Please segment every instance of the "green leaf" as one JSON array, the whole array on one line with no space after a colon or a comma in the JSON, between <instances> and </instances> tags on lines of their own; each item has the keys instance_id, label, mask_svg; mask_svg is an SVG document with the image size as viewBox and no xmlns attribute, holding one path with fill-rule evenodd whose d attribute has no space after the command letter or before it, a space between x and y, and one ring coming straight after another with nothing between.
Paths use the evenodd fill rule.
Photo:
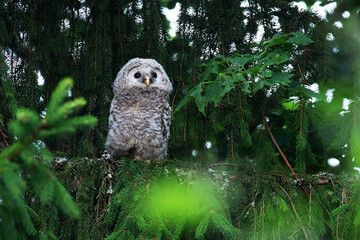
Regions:
<instances>
[{"instance_id":1,"label":"green leaf","mask_svg":"<svg viewBox=\"0 0 360 240\"><path fill-rule=\"evenodd\" d=\"M207 102L214 102L214 105L217 106L217 104L221 101L222 95L222 89L223 91L222 85L220 81L214 81L206 87L206 93L203 98Z\"/></svg>"},{"instance_id":2,"label":"green leaf","mask_svg":"<svg viewBox=\"0 0 360 240\"><path fill-rule=\"evenodd\" d=\"M318 93L315 92L310 89L306 88L303 86L298 86L297 90L300 95L302 95L306 96L310 98L317 98L315 99L322 101L320 100L324 100L324 96L322 94Z\"/></svg>"},{"instance_id":3,"label":"green leaf","mask_svg":"<svg viewBox=\"0 0 360 240\"><path fill-rule=\"evenodd\" d=\"M282 44L286 43L285 42L285 38L289 35L287 34L274 34L274 35L271 39L264 41L260 44L266 50L274 46Z\"/></svg>"},{"instance_id":4,"label":"green leaf","mask_svg":"<svg viewBox=\"0 0 360 240\"><path fill-rule=\"evenodd\" d=\"M268 66L280 64L285 62L288 60L288 56L286 51L277 49L278 50L276 50L272 52L267 53L263 59L261 60L264 67L268 67Z\"/></svg>"},{"instance_id":5,"label":"green leaf","mask_svg":"<svg viewBox=\"0 0 360 240\"><path fill-rule=\"evenodd\" d=\"M189 94L187 94L177 105L175 108L174 112L172 113L174 114L184 107L188 104L193 100L193 97Z\"/></svg>"},{"instance_id":6,"label":"green leaf","mask_svg":"<svg viewBox=\"0 0 360 240\"><path fill-rule=\"evenodd\" d=\"M286 99L288 100L283 100L282 104L281 102L282 107L286 110L293 111L299 109L299 101L294 100L290 99Z\"/></svg>"},{"instance_id":7,"label":"green leaf","mask_svg":"<svg viewBox=\"0 0 360 240\"><path fill-rule=\"evenodd\" d=\"M299 45L307 45L313 42L312 40L300 31L299 31L292 33L293 37L290 37L286 42Z\"/></svg>"},{"instance_id":8,"label":"green leaf","mask_svg":"<svg viewBox=\"0 0 360 240\"><path fill-rule=\"evenodd\" d=\"M201 93L203 92L202 83L200 83L191 90L177 106L174 112L175 113L191 102L194 98L199 111L205 115L205 107L207 106L208 102L202 95ZM207 96L208 98L211 96Z\"/></svg>"},{"instance_id":9,"label":"green leaf","mask_svg":"<svg viewBox=\"0 0 360 240\"><path fill-rule=\"evenodd\" d=\"M272 71L268 69L266 69L261 73L260 77L261 75L261 78L268 78L272 76Z\"/></svg>"},{"instance_id":10,"label":"green leaf","mask_svg":"<svg viewBox=\"0 0 360 240\"><path fill-rule=\"evenodd\" d=\"M276 54L276 59L275 64L281 64L285 62L289 59L288 52L281 49L277 49L273 52Z\"/></svg>"},{"instance_id":11,"label":"green leaf","mask_svg":"<svg viewBox=\"0 0 360 240\"><path fill-rule=\"evenodd\" d=\"M190 95L191 96L195 98L201 97L201 94L203 90L202 85L202 83L199 84L193 88L191 92L189 93Z\"/></svg>"},{"instance_id":12,"label":"green leaf","mask_svg":"<svg viewBox=\"0 0 360 240\"><path fill-rule=\"evenodd\" d=\"M242 56L231 57L227 58L231 63L236 64L240 66L243 66L249 63L254 60L254 56L252 55L240 55Z\"/></svg>"},{"instance_id":13,"label":"green leaf","mask_svg":"<svg viewBox=\"0 0 360 240\"><path fill-rule=\"evenodd\" d=\"M255 93L264 87L264 81L260 79L257 81L256 81L252 84L253 86L253 92Z\"/></svg>"},{"instance_id":14,"label":"green leaf","mask_svg":"<svg viewBox=\"0 0 360 240\"><path fill-rule=\"evenodd\" d=\"M272 72L272 77L270 79L266 79L265 84L269 86L276 85L274 84L288 85L291 81L291 77L295 74L291 74L286 72Z\"/></svg>"},{"instance_id":15,"label":"green leaf","mask_svg":"<svg viewBox=\"0 0 360 240\"><path fill-rule=\"evenodd\" d=\"M250 85L246 82L244 82L241 86L241 91L247 94L251 94L251 90Z\"/></svg>"},{"instance_id":16,"label":"green leaf","mask_svg":"<svg viewBox=\"0 0 360 240\"><path fill-rule=\"evenodd\" d=\"M240 74L236 74L233 76L223 75L222 76L223 79L222 84L223 88L224 86L222 93L221 92L221 97L222 97L227 93L231 91L231 90L235 88L234 82L236 81L240 81L241 77L245 80L243 76ZM235 77L235 75L236 75L238 76Z\"/></svg>"},{"instance_id":17,"label":"green leaf","mask_svg":"<svg viewBox=\"0 0 360 240\"><path fill-rule=\"evenodd\" d=\"M207 106L208 102L209 101L206 101L200 94L195 100L195 102L199 110L204 116L206 115L205 112L205 107Z\"/></svg>"},{"instance_id":18,"label":"green leaf","mask_svg":"<svg viewBox=\"0 0 360 240\"><path fill-rule=\"evenodd\" d=\"M234 74L233 77L233 81L236 82L245 82L246 80L243 74L244 73L238 72Z\"/></svg>"},{"instance_id":19,"label":"green leaf","mask_svg":"<svg viewBox=\"0 0 360 240\"><path fill-rule=\"evenodd\" d=\"M201 94L203 90L202 85L201 83L194 87L194 88L190 93L190 94L194 99L195 97L195 102L200 112L204 115L205 115L205 108L208 102L203 98L202 94Z\"/></svg>"},{"instance_id":20,"label":"green leaf","mask_svg":"<svg viewBox=\"0 0 360 240\"><path fill-rule=\"evenodd\" d=\"M207 64L202 65L205 66L206 66L206 67L203 73L200 75L202 80L205 81L206 81L210 80L211 76L211 62Z\"/></svg>"},{"instance_id":21,"label":"green leaf","mask_svg":"<svg viewBox=\"0 0 360 240\"><path fill-rule=\"evenodd\" d=\"M211 73L216 74L220 73L219 72L219 62L217 61L212 61L211 68Z\"/></svg>"}]
</instances>

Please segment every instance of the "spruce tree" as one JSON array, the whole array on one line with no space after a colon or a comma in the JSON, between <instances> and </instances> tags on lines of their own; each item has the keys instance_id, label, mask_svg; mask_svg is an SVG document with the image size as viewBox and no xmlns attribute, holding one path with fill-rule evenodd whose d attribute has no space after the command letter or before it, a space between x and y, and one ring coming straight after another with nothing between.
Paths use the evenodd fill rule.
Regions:
<instances>
[{"instance_id":1,"label":"spruce tree","mask_svg":"<svg viewBox=\"0 0 360 240\"><path fill-rule=\"evenodd\" d=\"M302 10L287 1L250 0L246 1L226 0L161 1L157 0L14 1L2 0L0 7L0 238L23 239L299 239L357 239L360 220L358 175L355 170L359 160L359 52L359 5L356 1L322 1L322 5L337 2L336 8L323 19L310 10ZM109 108L112 97L112 83L121 67L132 57L154 58L163 65L174 86L170 101L173 111L168 159L152 162L129 159L113 159L103 151L107 133ZM169 25L162 7L174 7L181 4L175 37L168 36ZM336 168L330 167L327 162L331 157L341 161ZM44 85L38 85L37 73L44 77ZM309 8L314 4L314 0L306 0Z\"/></svg>"}]
</instances>

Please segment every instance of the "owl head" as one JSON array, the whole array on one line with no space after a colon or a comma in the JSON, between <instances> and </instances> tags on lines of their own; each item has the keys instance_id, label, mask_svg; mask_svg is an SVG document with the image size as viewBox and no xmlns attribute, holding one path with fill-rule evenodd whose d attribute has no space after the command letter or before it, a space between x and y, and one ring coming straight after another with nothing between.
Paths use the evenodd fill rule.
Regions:
<instances>
[{"instance_id":1,"label":"owl head","mask_svg":"<svg viewBox=\"0 0 360 240\"><path fill-rule=\"evenodd\" d=\"M156 88L170 93L172 90L172 85L166 73L161 65L154 59L149 59L135 58L127 62L119 72L113 86L115 94L120 93L124 90L127 90L136 87L151 91L151 90Z\"/></svg>"}]
</instances>

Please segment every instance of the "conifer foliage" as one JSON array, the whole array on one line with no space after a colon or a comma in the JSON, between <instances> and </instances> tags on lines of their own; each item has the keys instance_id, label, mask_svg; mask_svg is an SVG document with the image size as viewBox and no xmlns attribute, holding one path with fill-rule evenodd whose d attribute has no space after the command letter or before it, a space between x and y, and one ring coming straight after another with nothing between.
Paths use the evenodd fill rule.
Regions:
<instances>
[{"instance_id":1,"label":"conifer foliage","mask_svg":"<svg viewBox=\"0 0 360 240\"><path fill-rule=\"evenodd\" d=\"M360 74L359 4L355 1L322 1L322 5L337 2L336 8L323 19L314 12L300 9L288 1L248 0L188 0L184 1L136 0L19 1L0 0L0 238L13 239L358 239L360 220L358 172L360 155L359 100ZM152 162L129 159L113 159L104 152L104 142L107 135L109 108L112 97L112 84L120 68L132 57L154 58L163 65L175 88L169 100L173 110L168 159ZM169 23L164 14L163 7L175 8L180 7L175 36L169 36ZM341 164L334 168L329 166L327 160L337 158ZM38 74L44 78L44 84L38 84ZM309 7L315 2L307 0Z\"/></svg>"},{"instance_id":2,"label":"conifer foliage","mask_svg":"<svg viewBox=\"0 0 360 240\"><path fill-rule=\"evenodd\" d=\"M69 115L73 113L76 109L85 105L86 101L82 98L63 103L73 84L72 80L68 78L61 81L51 97L45 118L41 119L37 114L30 110L26 109L18 109L16 113L16 117L9 125L9 131L17 141L1 152L0 157L0 194L1 198L0 213L0 236L15 239L26 238L26 236L35 236L40 239L45 236L50 237L54 237L52 232L47 228L45 222L41 222L41 228L36 229L33 223L42 220L41 212L36 212L26 204L25 193L31 196L32 201L36 201L43 206L51 204L56 204L61 211L74 218L79 216L79 212L70 195L60 182L53 175L49 166L53 159L51 154L42 141L49 136L73 132L77 126L88 125L93 126L96 122L96 118L88 116L69 118Z\"/></svg>"}]
</instances>

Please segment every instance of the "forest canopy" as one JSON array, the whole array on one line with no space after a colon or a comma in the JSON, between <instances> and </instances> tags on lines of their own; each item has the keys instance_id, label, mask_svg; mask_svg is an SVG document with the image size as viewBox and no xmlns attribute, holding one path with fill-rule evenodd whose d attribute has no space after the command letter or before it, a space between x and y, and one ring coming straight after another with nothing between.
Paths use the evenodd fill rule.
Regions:
<instances>
[{"instance_id":1,"label":"forest canopy","mask_svg":"<svg viewBox=\"0 0 360 240\"><path fill-rule=\"evenodd\" d=\"M360 222L359 196L360 124L359 102L360 84L360 5L357 0L306 0L307 9L300 9L295 2L279 0L211 0L174 1L144 0L119 1L113 0L41 1L19 0L0 0L0 240L5 236L17 239L357 239ZM174 89L170 97L172 112L168 159L153 162L111 158L103 148L107 136L110 104L113 97L112 85L118 72L124 64L134 57L157 59L168 74ZM170 23L163 9L180 7L175 35L170 35ZM317 4L334 7L323 18L311 7Z\"/></svg>"}]
</instances>

